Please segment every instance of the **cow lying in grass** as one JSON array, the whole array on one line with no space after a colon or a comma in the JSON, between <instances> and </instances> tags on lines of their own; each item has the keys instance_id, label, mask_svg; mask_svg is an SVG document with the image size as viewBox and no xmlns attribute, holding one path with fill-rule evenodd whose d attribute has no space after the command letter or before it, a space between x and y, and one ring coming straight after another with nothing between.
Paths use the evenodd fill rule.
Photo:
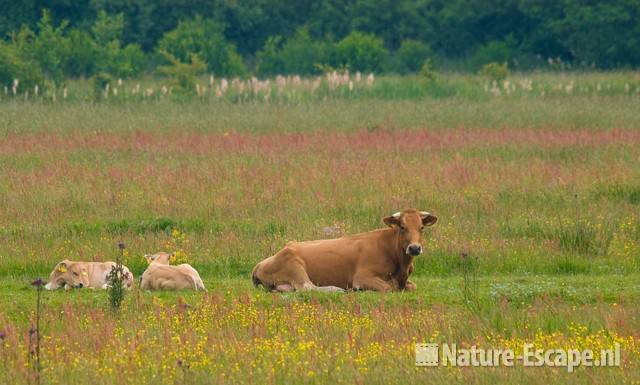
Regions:
<instances>
[{"instance_id":1,"label":"cow lying in grass","mask_svg":"<svg viewBox=\"0 0 640 385\"><path fill-rule=\"evenodd\" d=\"M150 265L143 274L140 285L141 289L146 290L183 290L187 289L207 291L197 271L190 264L182 264L175 266L169 265L170 261L171 255L163 252L151 255L144 255Z\"/></svg>"},{"instance_id":2,"label":"cow lying in grass","mask_svg":"<svg viewBox=\"0 0 640 385\"><path fill-rule=\"evenodd\" d=\"M269 291L314 290L325 291L364 290L388 291L395 290L415 290L416 285L407 279L413 271L413 258L423 253L421 240L424 229L435 224L438 218L427 212L410 209L382 219L388 228L343 237L335 239L288 243L281 251L257 264L253 271L252 278L255 286L262 285Z\"/></svg>"},{"instance_id":3,"label":"cow lying in grass","mask_svg":"<svg viewBox=\"0 0 640 385\"><path fill-rule=\"evenodd\" d=\"M54 290L62 287L66 290L73 288L94 288L105 289L109 287L107 278L112 269L116 266L116 262L88 262L64 260L56 265L50 276L49 281L44 287L49 290ZM123 266L123 273L124 277L123 281L124 285L127 289L131 289L133 285L134 279L133 275L127 267Z\"/></svg>"}]
</instances>

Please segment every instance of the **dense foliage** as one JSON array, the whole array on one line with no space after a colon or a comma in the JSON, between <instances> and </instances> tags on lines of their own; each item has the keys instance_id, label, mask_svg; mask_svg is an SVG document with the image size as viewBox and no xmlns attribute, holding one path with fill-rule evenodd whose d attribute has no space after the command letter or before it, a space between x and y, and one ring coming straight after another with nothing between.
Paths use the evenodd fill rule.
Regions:
<instances>
[{"instance_id":1,"label":"dense foliage","mask_svg":"<svg viewBox=\"0 0 640 385\"><path fill-rule=\"evenodd\" d=\"M267 75L282 73L312 74L330 69L348 68L352 70L403 73L419 71L427 59L437 68L478 71L486 63L507 63L509 68L523 70L548 66L612 69L637 67L640 63L640 2L633 0L598 2L582 0L381 0L326 0L314 2L293 2L281 0L200 0L192 1L146 0L46 1L26 0L21 2L4 1L0 3L0 82L10 87L15 77L27 84L47 80L56 84L66 77L89 76L103 72L118 77L128 77L169 64L166 52L187 65L194 54L206 63L208 71L220 76Z\"/></svg>"}]
</instances>

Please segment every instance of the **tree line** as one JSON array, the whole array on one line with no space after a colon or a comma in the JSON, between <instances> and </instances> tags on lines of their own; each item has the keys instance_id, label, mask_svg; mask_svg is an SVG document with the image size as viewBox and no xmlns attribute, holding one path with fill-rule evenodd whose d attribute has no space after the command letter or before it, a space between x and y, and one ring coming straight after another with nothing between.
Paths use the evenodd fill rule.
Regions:
<instances>
[{"instance_id":1,"label":"tree line","mask_svg":"<svg viewBox=\"0 0 640 385\"><path fill-rule=\"evenodd\" d=\"M25 0L19 1L1 0L0 8L0 82L6 84L14 79L47 79L55 83L66 77L91 76L100 72L120 77L134 76L171 63L193 64L219 76L233 76L320 73L330 68L380 72L403 73L419 71L426 61L437 68L475 71L487 62L506 63L513 69L524 70L560 63L564 66L605 69L634 68L640 64L640 0L591 1L585 0L332 0L306 1L268 0Z\"/></svg>"}]
</instances>

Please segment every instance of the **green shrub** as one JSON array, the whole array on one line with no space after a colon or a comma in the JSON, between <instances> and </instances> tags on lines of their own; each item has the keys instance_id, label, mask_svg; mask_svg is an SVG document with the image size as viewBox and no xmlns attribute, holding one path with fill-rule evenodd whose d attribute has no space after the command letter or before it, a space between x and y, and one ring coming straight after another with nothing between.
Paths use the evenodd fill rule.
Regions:
<instances>
[{"instance_id":1,"label":"green shrub","mask_svg":"<svg viewBox=\"0 0 640 385\"><path fill-rule=\"evenodd\" d=\"M102 99L105 95L105 90L107 86L111 87L112 81L111 76L107 73L103 72L99 72L94 75L91 79L91 83L92 87L94 100L98 100Z\"/></svg>"},{"instance_id":2,"label":"green shrub","mask_svg":"<svg viewBox=\"0 0 640 385\"><path fill-rule=\"evenodd\" d=\"M160 66L158 69L160 73L171 78L173 90L179 93L194 93L198 75L205 72L207 68L206 64L195 54L191 54L189 62L183 62L179 60L170 53L162 51L162 53L171 64L164 66Z\"/></svg>"},{"instance_id":3,"label":"green shrub","mask_svg":"<svg viewBox=\"0 0 640 385\"><path fill-rule=\"evenodd\" d=\"M25 90L32 90L37 83L41 88L44 83L44 76L38 64L32 60L24 57L16 45L7 43L0 41L0 87L11 89L15 78L19 80L17 92L21 93Z\"/></svg>"},{"instance_id":4,"label":"green shrub","mask_svg":"<svg viewBox=\"0 0 640 385\"><path fill-rule=\"evenodd\" d=\"M433 68L433 67L431 59L428 59L424 61L420 70L420 75L424 78L430 81L432 81L436 79L436 72Z\"/></svg>"},{"instance_id":5,"label":"green shrub","mask_svg":"<svg viewBox=\"0 0 640 385\"><path fill-rule=\"evenodd\" d=\"M432 55L431 47L423 42L412 40L404 40L396 53L396 55L399 67L397 69L399 73L415 73L422 69L425 63Z\"/></svg>"},{"instance_id":6,"label":"green shrub","mask_svg":"<svg viewBox=\"0 0 640 385\"><path fill-rule=\"evenodd\" d=\"M140 46L136 44L130 44L123 48L120 45L119 41L112 41L105 47L104 52L105 61L103 65L98 67L102 70L120 78L135 76L143 71L145 64L145 56Z\"/></svg>"},{"instance_id":7,"label":"green shrub","mask_svg":"<svg viewBox=\"0 0 640 385\"><path fill-rule=\"evenodd\" d=\"M510 37L508 37L504 40L496 41L498 40L491 41L477 48L471 58L471 63L474 68L478 69L489 63L510 63L517 55L517 50L515 41Z\"/></svg>"},{"instance_id":8,"label":"green shrub","mask_svg":"<svg viewBox=\"0 0 640 385\"><path fill-rule=\"evenodd\" d=\"M189 63L192 57L197 57L205 62L208 70L216 75L225 76L243 76L247 74L247 69L241 57L236 51L235 46L226 41L223 34L224 30L222 26L213 20L196 17L194 20L181 21L175 29L164 34L158 45L158 52L166 52L181 63Z\"/></svg>"},{"instance_id":9,"label":"green shrub","mask_svg":"<svg viewBox=\"0 0 640 385\"><path fill-rule=\"evenodd\" d=\"M511 74L506 63L499 64L501 63L492 62L484 65L479 72L480 75L486 76L493 80L497 81L501 81L507 78Z\"/></svg>"},{"instance_id":10,"label":"green shrub","mask_svg":"<svg viewBox=\"0 0 640 385\"><path fill-rule=\"evenodd\" d=\"M379 72L385 59L388 55L387 51L384 47L382 39L370 34L354 31L336 44L337 65L347 66L350 70L366 72Z\"/></svg>"}]
</instances>

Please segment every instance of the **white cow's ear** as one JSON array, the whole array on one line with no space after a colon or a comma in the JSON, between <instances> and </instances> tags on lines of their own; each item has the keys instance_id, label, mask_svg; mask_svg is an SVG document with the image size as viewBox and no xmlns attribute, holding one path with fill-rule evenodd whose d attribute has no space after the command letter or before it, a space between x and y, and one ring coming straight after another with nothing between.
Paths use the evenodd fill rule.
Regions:
<instances>
[{"instance_id":1,"label":"white cow's ear","mask_svg":"<svg viewBox=\"0 0 640 385\"><path fill-rule=\"evenodd\" d=\"M422 220L423 225L426 226L431 226L435 224L437 222L438 218L430 213L425 211L421 211L420 213Z\"/></svg>"},{"instance_id":2,"label":"white cow's ear","mask_svg":"<svg viewBox=\"0 0 640 385\"><path fill-rule=\"evenodd\" d=\"M383 218L383 222L390 227L397 226L401 225L400 224L400 218L401 214L402 213L398 212L390 216Z\"/></svg>"}]
</instances>

